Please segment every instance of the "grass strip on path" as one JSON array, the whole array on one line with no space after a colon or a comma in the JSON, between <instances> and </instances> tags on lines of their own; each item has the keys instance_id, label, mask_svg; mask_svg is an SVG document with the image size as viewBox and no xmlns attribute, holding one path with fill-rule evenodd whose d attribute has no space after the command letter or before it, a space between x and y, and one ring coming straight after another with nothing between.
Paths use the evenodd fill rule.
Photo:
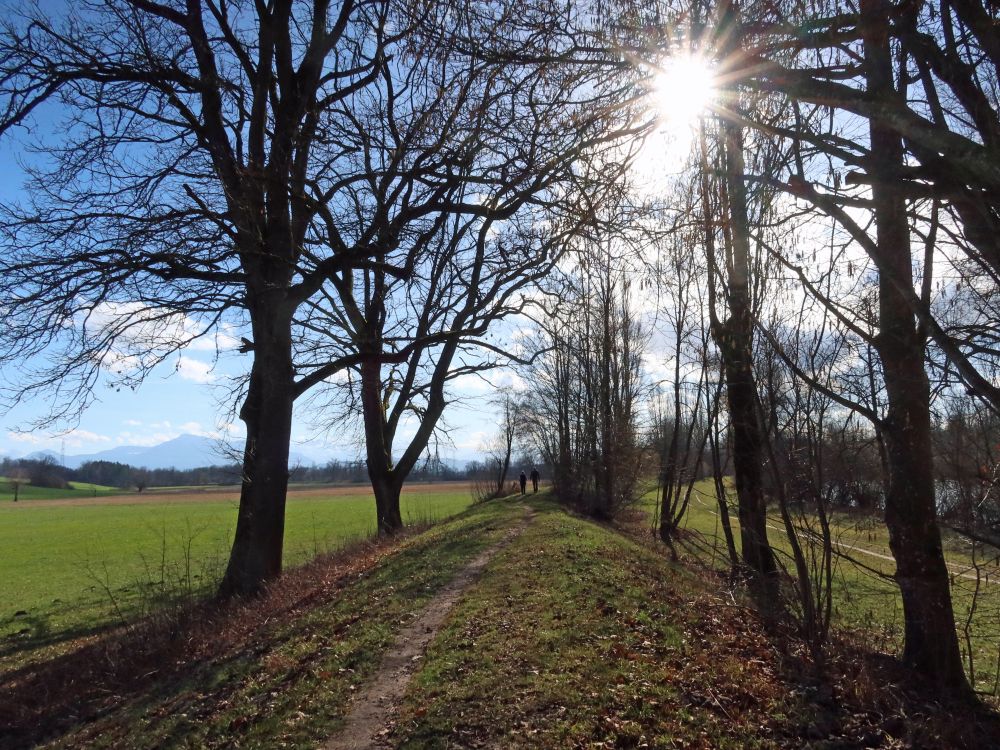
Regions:
<instances>
[{"instance_id":1,"label":"grass strip on path","mask_svg":"<svg viewBox=\"0 0 1000 750\"><path fill-rule=\"evenodd\" d=\"M539 512L531 526L495 558L453 613L413 680L393 741L400 748L735 748L978 747L997 727L996 718L958 710L953 717L939 707L910 702L899 686L906 672L873 666L865 654L845 653L832 672L821 676L801 659L801 645L777 628L766 628L758 615L716 581L666 561L664 551L641 544L608 527L577 518L551 504L532 500Z\"/></svg>"},{"instance_id":2,"label":"grass strip on path","mask_svg":"<svg viewBox=\"0 0 1000 750\"><path fill-rule=\"evenodd\" d=\"M382 662L375 674L355 696L344 725L337 734L322 746L322 750L355 750L362 748L383 747L386 739L398 718L403 697L429 643L435 639L456 603L473 584L495 555L507 544L523 531L534 516L527 507L522 523L509 529L502 540L486 548L437 593L408 625L400 631L391 647L385 652Z\"/></svg>"},{"instance_id":3,"label":"grass strip on path","mask_svg":"<svg viewBox=\"0 0 1000 750\"><path fill-rule=\"evenodd\" d=\"M774 746L767 739L782 718L786 696L774 690L771 669L765 658L750 658L768 645L748 631L745 646L714 651L709 634L692 637L688 620L692 607L713 607L703 587L682 569L605 527L570 516L551 504L537 503L537 520L492 562L476 586L454 612L450 624L429 650L423 670L416 676L397 735L401 748L455 747L683 747L746 748Z\"/></svg>"}]
</instances>

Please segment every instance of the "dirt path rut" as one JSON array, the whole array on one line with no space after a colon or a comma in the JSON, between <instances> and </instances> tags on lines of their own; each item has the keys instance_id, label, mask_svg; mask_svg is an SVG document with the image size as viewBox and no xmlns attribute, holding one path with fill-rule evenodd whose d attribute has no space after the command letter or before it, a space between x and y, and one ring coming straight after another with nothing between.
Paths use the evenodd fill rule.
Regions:
<instances>
[{"instance_id":1,"label":"dirt path rut","mask_svg":"<svg viewBox=\"0 0 1000 750\"><path fill-rule=\"evenodd\" d=\"M415 620L401 631L386 653L372 680L362 687L354 699L343 729L321 746L322 750L355 750L392 747L388 738L410 680L419 667L421 658L427 647L436 636L448 615L463 594L476 580L493 557L524 530L534 517L530 508L524 508L525 514L520 523L509 530L503 539L485 550L473 560L451 581L438 592L417 616Z\"/></svg>"}]
</instances>

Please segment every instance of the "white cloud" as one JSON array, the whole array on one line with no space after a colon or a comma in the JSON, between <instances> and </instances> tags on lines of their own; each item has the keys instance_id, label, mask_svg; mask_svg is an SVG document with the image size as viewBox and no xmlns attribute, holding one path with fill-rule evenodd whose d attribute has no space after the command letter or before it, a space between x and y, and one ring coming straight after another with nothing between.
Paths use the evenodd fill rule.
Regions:
<instances>
[{"instance_id":1,"label":"white cloud","mask_svg":"<svg viewBox=\"0 0 1000 750\"><path fill-rule=\"evenodd\" d=\"M349 370L345 368L337 371L328 377L324 378L324 382L335 384L340 384L347 383L350 375Z\"/></svg>"},{"instance_id":2,"label":"white cloud","mask_svg":"<svg viewBox=\"0 0 1000 750\"><path fill-rule=\"evenodd\" d=\"M51 436L45 436L31 433L12 431L8 431L6 435L8 439L14 442L32 445L38 445L52 441Z\"/></svg>"},{"instance_id":3,"label":"white cloud","mask_svg":"<svg viewBox=\"0 0 1000 750\"><path fill-rule=\"evenodd\" d=\"M80 327L85 326L92 335L116 333L115 345L103 357L101 365L116 375L127 376L153 364L157 358L175 351L225 352L234 350L240 345L233 325L225 324L215 331L209 331L202 323L188 315L147 306L137 302L102 302L76 321ZM208 375L211 365L182 356L176 370L182 377L201 383L213 382L214 377Z\"/></svg>"},{"instance_id":4,"label":"white cloud","mask_svg":"<svg viewBox=\"0 0 1000 750\"><path fill-rule=\"evenodd\" d=\"M198 421L189 421L178 426L179 433L215 438L219 437L219 432L217 431L205 429Z\"/></svg>"},{"instance_id":5,"label":"white cloud","mask_svg":"<svg viewBox=\"0 0 1000 750\"><path fill-rule=\"evenodd\" d=\"M223 422L216 425L217 434L221 436L240 437L245 436L245 431L243 423L229 422Z\"/></svg>"},{"instance_id":6,"label":"white cloud","mask_svg":"<svg viewBox=\"0 0 1000 750\"><path fill-rule=\"evenodd\" d=\"M527 382L516 372L509 370L502 370L500 371L495 371L487 377L495 388L509 388L516 392L526 391L528 387Z\"/></svg>"},{"instance_id":7,"label":"white cloud","mask_svg":"<svg viewBox=\"0 0 1000 750\"><path fill-rule=\"evenodd\" d=\"M125 445L145 447L154 446L175 438L179 436L180 432L167 432L135 433L128 431L123 431L116 436L115 443L119 445Z\"/></svg>"},{"instance_id":8,"label":"white cloud","mask_svg":"<svg viewBox=\"0 0 1000 750\"><path fill-rule=\"evenodd\" d=\"M224 351L237 349L240 345L239 339L230 334L231 327L227 326L222 330L214 333L214 335L207 335L196 339L189 344L185 349L193 351Z\"/></svg>"},{"instance_id":9,"label":"white cloud","mask_svg":"<svg viewBox=\"0 0 1000 750\"><path fill-rule=\"evenodd\" d=\"M207 428L200 422L194 420L179 424L174 424L168 420L147 424L147 431L134 431L126 430L119 433L115 439L115 443L121 445L152 446L174 439L183 434L194 435L213 439L226 440L232 437L239 429L239 425L231 423L224 423L219 425L214 429Z\"/></svg>"},{"instance_id":10,"label":"white cloud","mask_svg":"<svg viewBox=\"0 0 1000 750\"><path fill-rule=\"evenodd\" d=\"M655 382L666 381L672 381L674 377L675 358L662 352L647 351L642 353L642 366L647 376Z\"/></svg>"},{"instance_id":11,"label":"white cloud","mask_svg":"<svg viewBox=\"0 0 1000 750\"><path fill-rule=\"evenodd\" d=\"M468 451L481 451L487 439L492 436L485 431L475 431L467 434L464 439L455 443L454 449Z\"/></svg>"},{"instance_id":12,"label":"white cloud","mask_svg":"<svg viewBox=\"0 0 1000 750\"><path fill-rule=\"evenodd\" d=\"M175 369L181 378L198 383L211 383L215 381L215 376L212 364L203 362L181 355L178 359Z\"/></svg>"},{"instance_id":13,"label":"white cloud","mask_svg":"<svg viewBox=\"0 0 1000 750\"><path fill-rule=\"evenodd\" d=\"M55 450L65 448L76 450L83 449L89 449L113 443L114 439L109 436L82 429L74 429L65 433L51 434L44 433L7 431L6 437L13 442Z\"/></svg>"},{"instance_id":14,"label":"white cloud","mask_svg":"<svg viewBox=\"0 0 1000 750\"><path fill-rule=\"evenodd\" d=\"M474 374L466 374L458 377L451 381L451 388L460 394L483 393L493 389L492 385L482 377Z\"/></svg>"},{"instance_id":15,"label":"white cloud","mask_svg":"<svg viewBox=\"0 0 1000 750\"><path fill-rule=\"evenodd\" d=\"M65 441L67 446L74 448L82 448L96 444L105 444L113 442L112 438L108 436L81 429L75 429L62 436Z\"/></svg>"}]
</instances>

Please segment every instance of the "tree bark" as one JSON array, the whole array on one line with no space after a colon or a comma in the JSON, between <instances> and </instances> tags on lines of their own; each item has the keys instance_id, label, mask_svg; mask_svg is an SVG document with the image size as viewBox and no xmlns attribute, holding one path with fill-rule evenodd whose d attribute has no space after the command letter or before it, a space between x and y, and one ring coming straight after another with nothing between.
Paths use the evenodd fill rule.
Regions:
<instances>
[{"instance_id":1,"label":"tree bark","mask_svg":"<svg viewBox=\"0 0 1000 750\"><path fill-rule=\"evenodd\" d=\"M723 124L727 200L729 219L729 248L727 283L727 298L730 316L715 332L722 357L726 383L732 435L732 454L738 505L743 563L759 582L775 578L777 568L767 537L766 499L763 488L763 429L760 418L757 389L753 369L753 316L750 291L750 247L744 171L742 132L739 125L728 121Z\"/></svg>"},{"instance_id":2,"label":"tree bark","mask_svg":"<svg viewBox=\"0 0 1000 750\"><path fill-rule=\"evenodd\" d=\"M949 582L936 515L929 404L929 383L924 367L924 342L904 294L913 287L910 235L904 197L892 177L905 162L901 136L885 123L870 119L870 139L874 205L879 263L879 332L875 344L882 361L888 408L884 429L889 474L885 518L897 567L896 576L902 597L905 626L904 661L936 684L957 692L970 692L961 660L950 593ZM863 35L868 92L879 97L895 97L888 22L891 5L883 0L862 0Z\"/></svg>"},{"instance_id":3,"label":"tree bark","mask_svg":"<svg viewBox=\"0 0 1000 750\"><path fill-rule=\"evenodd\" d=\"M403 528L400 505L400 498L402 483L394 470L387 470L383 466L374 470L369 467L369 475L376 501L377 519L377 528L380 536L391 535Z\"/></svg>"},{"instance_id":4,"label":"tree bark","mask_svg":"<svg viewBox=\"0 0 1000 750\"><path fill-rule=\"evenodd\" d=\"M380 536L391 535L400 530L403 525L400 512L399 497L402 485L391 454L392 446L390 436L386 435L385 403L383 397L381 373L381 363L374 354L361 364L361 396L366 446L368 471L376 501L377 521L377 531Z\"/></svg>"},{"instance_id":5,"label":"tree bark","mask_svg":"<svg viewBox=\"0 0 1000 750\"><path fill-rule=\"evenodd\" d=\"M726 385L732 441L732 455L739 516L743 565L752 577L755 591L763 604L770 606L774 599L777 568L767 537L766 520L766 500L763 487L763 442L765 438L759 412L758 397L753 369L753 313L750 286L750 242L742 127L728 118L722 121L722 132L724 212L727 219L726 230L725 296L729 311L729 318L721 322L712 309L711 316L713 337L719 349ZM740 48L740 13L735 0L723 0L717 33L720 40L720 54L734 61L744 53ZM706 249L709 255L710 273L718 270L708 208L706 203ZM707 181L703 185L704 200L708 200ZM708 158L703 136L703 163ZM733 87L731 93L735 102L739 92Z\"/></svg>"},{"instance_id":6,"label":"tree bark","mask_svg":"<svg viewBox=\"0 0 1000 750\"><path fill-rule=\"evenodd\" d=\"M291 315L283 301L270 294L268 301L252 306L255 357L246 398L240 413L247 429L240 503L235 535L228 566L219 590L221 598L256 595L265 584L280 575L282 564L285 506L288 478L288 460L294 398L294 374L291 344Z\"/></svg>"}]
</instances>

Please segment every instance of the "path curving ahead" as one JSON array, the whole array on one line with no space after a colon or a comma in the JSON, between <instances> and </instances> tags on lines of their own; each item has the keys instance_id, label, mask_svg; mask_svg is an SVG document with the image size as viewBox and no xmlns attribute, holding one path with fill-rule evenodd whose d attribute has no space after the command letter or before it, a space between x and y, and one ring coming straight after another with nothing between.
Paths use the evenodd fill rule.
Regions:
<instances>
[{"instance_id":1,"label":"path curving ahead","mask_svg":"<svg viewBox=\"0 0 1000 750\"><path fill-rule=\"evenodd\" d=\"M411 623L401 631L387 651L373 678L355 697L342 729L321 746L322 750L363 750L392 747L388 737L411 679L419 667L421 657L440 630L450 612L466 590L473 584L494 556L522 532L533 519L534 511L524 506L525 515L519 524L511 528L502 540L484 550L430 600Z\"/></svg>"}]
</instances>

